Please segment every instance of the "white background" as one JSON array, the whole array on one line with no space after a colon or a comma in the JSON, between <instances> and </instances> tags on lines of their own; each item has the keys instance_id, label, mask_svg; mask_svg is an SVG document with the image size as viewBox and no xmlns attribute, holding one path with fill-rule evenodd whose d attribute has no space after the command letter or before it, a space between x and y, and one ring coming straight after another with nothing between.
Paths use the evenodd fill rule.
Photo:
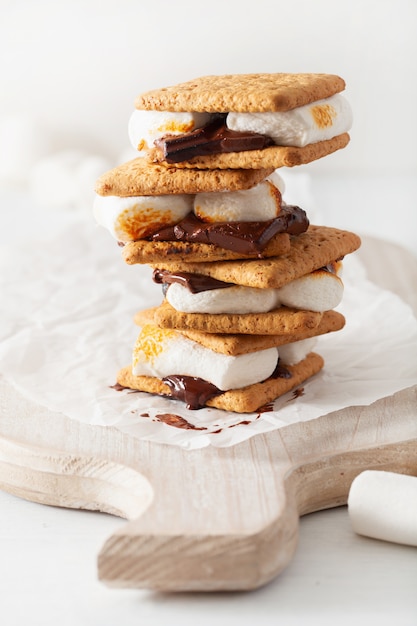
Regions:
<instances>
[{"instance_id":1,"label":"white background","mask_svg":"<svg viewBox=\"0 0 417 626\"><path fill-rule=\"evenodd\" d=\"M343 3L336 0L269 0L214 0L203 2L192 0L119 0L110 2L106 0L0 0L0 59L1 67L0 114L29 111L53 129L61 145L82 146L114 156L127 146L127 121L136 95L140 92L206 74L285 71L292 72L326 72L340 74L347 82L347 94L354 110L355 120L350 148L311 167L322 172L345 171L360 174L416 173L417 102L417 3L413 0L350 0Z\"/></svg>"}]
</instances>

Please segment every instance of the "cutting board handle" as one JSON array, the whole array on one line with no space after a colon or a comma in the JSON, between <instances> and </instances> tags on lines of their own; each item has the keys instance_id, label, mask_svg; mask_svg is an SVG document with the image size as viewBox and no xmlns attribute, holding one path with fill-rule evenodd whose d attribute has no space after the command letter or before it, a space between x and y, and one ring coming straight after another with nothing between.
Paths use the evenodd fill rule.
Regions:
<instances>
[{"instance_id":1,"label":"cutting board handle","mask_svg":"<svg viewBox=\"0 0 417 626\"><path fill-rule=\"evenodd\" d=\"M128 523L109 538L101 549L98 559L99 578L109 586L149 588L166 591L209 591L254 589L270 581L288 565L296 549L300 516L314 511L346 504L350 486L354 478L364 469L377 469L417 475L417 439L367 450L333 455L298 467L281 476L284 495L280 500L277 516L264 526L247 533L218 532L213 528L211 534L200 535L190 527L179 530L171 522L168 510L161 516L156 497L153 504L140 519ZM241 516L252 512L241 510Z\"/></svg>"},{"instance_id":2,"label":"cutting board handle","mask_svg":"<svg viewBox=\"0 0 417 626\"><path fill-rule=\"evenodd\" d=\"M148 507L153 500L153 491L147 479L138 472L126 466L94 457L76 455L18 442L0 436L0 489L25 499L38 503L69 508L95 510L130 519L138 518Z\"/></svg>"},{"instance_id":3,"label":"cutting board handle","mask_svg":"<svg viewBox=\"0 0 417 626\"><path fill-rule=\"evenodd\" d=\"M214 515L210 532L201 532L201 522L192 515L183 518L167 508L166 493L156 491L140 472L124 465L91 456L76 455L0 438L0 488L28 500L55 506L102 511L132 520L120 528L105 542L98 556L98 576L109 586L150 588L168 591L225 590L250 589L261 586L272 579L288 565L296 549L300 516L311 512L345 504L353 479L364 469L377 469L417 475L417 439L315 458L294 467L277 464L274 477L276 499L273 516L264 515L264 524L234 532L229 519ZM239 500L239 515L250 519L253 515L251 498ZM186 506L190 496L185 484L178 486L176 498ZM244 489L246 476L235 476L235 490ZM206 493L208 499L214 495Z\"/></svg>"}]
</instances>

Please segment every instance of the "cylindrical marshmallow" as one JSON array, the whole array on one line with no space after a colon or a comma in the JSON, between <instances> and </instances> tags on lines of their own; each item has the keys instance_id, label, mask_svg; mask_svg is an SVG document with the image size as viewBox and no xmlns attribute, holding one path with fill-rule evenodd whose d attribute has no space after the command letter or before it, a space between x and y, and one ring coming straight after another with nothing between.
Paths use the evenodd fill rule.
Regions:
<instances>
[{"instance_id":1,"label":"cylindrical marshmallow","mask_svg":"<svg viewBox=\"0 0 417 626\"><path fill-rule=\"evenodd\" d=\"M281 209L281 194L275 185L270 181L265 180L250 189L231 192L218 192L200 193L196 194L194 202L194 212L202 221L212 223L220 222L251 221L265 221L273 219L278 215Z\"/></svg>"},{"instance_id":2,"label":"cylindrical marshmallow","mask_svg":"<svg viewBox=\"0 0 417 626\"><path fill-rule=\"evenodd\" d=\"M280 362L285 365L294 365L298 363L306 357L308 353L310 353L316 345L317 341L316 337L313 337L286 344L279 346L279 352Z\"/></svg>"},{"instance_id":3,"label":"cylindrical marshmallow","mask_svg":"<svg viewBox=\"0 0 417 626\"><path fill-rule=\"evenodd\" d=\"M330 310L339 305L342 299L344 289L342 281L337 275L322 269L320 269L294 280L277 290L277 297L281 305L298 309L304 309L319 312Z\"/></svg>"},{"instance_id":4,"label":"cylindrical marshmallow","mask_svg":"<svg viewBox=\"0 0 417 626\"><path fill-rule=\"evenodd\" d=\"M242 387L266 380L273 372L278 360L278 348L271 348L251 353L234 356L227 355L215 352L191 340L172 330L162 329L146 324L142 329L134 348L133 354L132 371L134 375L154 376L161 378L172 375L183 375L201 378L213 384L223 391Z\"/></svg>"},{"instance_id":5,"label":"cylindrical marshmallow","mask_svg":"<svg viewBox=\"0 0 417 626\"><path fill-rule=\"evenodd\" d=\"M181 312L189 313L230 314L241 314L267 312L273 310L277 305L277 299L276 290L271 288L262 289L253 287L237 286L221 289L216 289L204 291L196 293L192 293L185 287L177 283L170 285L166 293L166 298L173 308Z\"/></svg>"},{"instance_id":6,"label":"cylindrical marshmallow","mask_svg":"<svg viewBox=\"0 0 417 626\"><path fill-rule=\"evenodd\" d=\"M271 137L277 145L302 147L306 145L331 138L348 131L352 124L352 112L348 102L341 94L336 94L328 98L321 100L284 112L250 112L244 113L232 112L227 115L227 125L231 130L256 132Z\"/></svg>"},{"instance_id":7,"label":"cylindrical marshmallow","mask_svg":"<svg viewBox=\"0 0 417 626\"><path fill-rule=\"evenodd\" d=\"M348 511L353 528L356 533L373 538L406 545L417 546L417 477L384 471L367 470L358 475L351 484L348 500Z\"/></svg>"}]
</instances>

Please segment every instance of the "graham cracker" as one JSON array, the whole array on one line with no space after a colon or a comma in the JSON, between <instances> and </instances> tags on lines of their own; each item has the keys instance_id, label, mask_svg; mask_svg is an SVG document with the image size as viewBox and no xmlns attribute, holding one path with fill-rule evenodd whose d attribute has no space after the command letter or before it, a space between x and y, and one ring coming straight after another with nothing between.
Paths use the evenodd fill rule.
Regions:
<instances>
[{"instance_id":1,"label":"graham cracker","mask_svg":"<svg viewBox=\"0 0 417 626\"><path fill-rule=\"evenodd\" d=\"M231 111L242 112L285 111L331 96L345 89L345 81L337 75L318 73L253 73L245 74L211 75L196 78L186 82L163 88L145 92L136 98L135 105L137 109L166 111L227 112Z\"/></svg>"},{"instance_id":2,"label":"graham cracker","mask_svg":"<svg viewBox=\"0 0 417 626\"><path fill-rule=\"evenodd\" d=\"M305 164L321 158L347 146L350 140L349 133L343 133L330 139L311 143L303 147L279 146L271 146L262 150L222 153L205 156L197 156L187 161L182 161L174 165L176 170L189 168L200 169L214 168L218 169L231 168L271 168L292 167ZM161 152L156 148L149 152L150 161L161 163L169 169L173 168L173 165L165 161Z\"/></svg>"},{"instance_id":3,"label":"graham cracker","mask_svg":"<svg viewBox=\"0 0 417 626\"><path fill-rule=\"evenodd\" d=\"M181 271L207 275L222 281L247 286L263 288L279 288L292 281L343 257L359 248L361 242L359 237L351 232L330 227L310 225L306 232L296 236L291 236L291 247L287 256L248 260L243 263L239 261L189 262L168 262L158 265L151 263L151 267L173 271Z\"/></svg>"},{"instance_id":4,"label":"graham cracker","mask_svg":"<svg viewBox=\"0 0 417 626\"><path fill-rule=\"evenodd\" d=\"M136 264L163 263L172 261L191 262L208 262L256 258L260 255L255 252L246 254L225 249L211 244L189 242L171 241L167 242L139 240L127 243L123 248L122 255L125 262L130 265ZM273 257L288 254L290 250L290 236L286 233L277 233L268 243L262 252L262 257Z\"/></svg>"},{"instance_id":5,"label":"graham cracker","mask_svg":"<svg viewBox=\"0 0 417 626\"><path fill-rule=\"evenodd\" d=\"M239 389L230 390L208 400L205 405L227 411L241 413L252 413L293 389L320 371L324 365L322 357L315 353L309 353L307 357L294 366L285 366L291 374L291 378L270 378L263 382L258 383ZM116 381L123 387L158 395L171 396L170 388L161 379L147 376L134 376L130 366L119 370Z\"/></svg>"},{"instance_id":6,"label":"graham cracker","mask_svg":"<svg viewBox=\"0 0 417 626\"><path fill-rule=\"evenodd\" d=\"M100 176L96 182L95 190L98 195L105 196L132 197L146 195L187 194L216 191L233 191L249 189L263 180L274 171L274 167L251 169L213 169L205 170L201 168L195 170L173 167L168 168L156 163L150 163L148 159L139 157L114 168Z\"/></svg>"},{"instance_id":7,"label":"graham cracker","mask_svg":"<svg viewBox=\"0 0 417 626\"><path fill-rule=\"evenodd\" d=\"M272 311L259 313L230 314L185 313L177 311L165 300L160 306L155 308L154 317L156 325L162 328L181 330L196 330L208 333L227 333L264 335L293 334L305 329L315 329L319 324L323 314L319 312L300 310L287 307L280 307Z\"/></svg>"},{"instance_id":8,"label":"graham cracker","mask_svg":"<svg viewBox=\"0 0 417 626\"><path fill-rule=\"evenodd\" d=\"M290 333L282 335L260 335L226 334L207 333L202 331L195 331L186 329L178 330L181 334L215 352L232 356L236 356L270 348L333 332L340 330L345 326L345 318L341 313L332 310L324 312L318 325L314 328L309 328L305 327L300 329L295 333ZM134 320L137 325L142 326L146 324L155 323L154 319L155 315L156 307L139 311L134 315Z\"/></svg>"}]
</instances>

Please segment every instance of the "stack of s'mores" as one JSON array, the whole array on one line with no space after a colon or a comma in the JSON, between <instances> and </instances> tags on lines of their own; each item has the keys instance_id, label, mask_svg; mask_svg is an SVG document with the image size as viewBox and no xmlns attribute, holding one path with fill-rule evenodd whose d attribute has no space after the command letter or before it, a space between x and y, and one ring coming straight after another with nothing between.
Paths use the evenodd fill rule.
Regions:
<instances>
[{"instance_id":1,"label":"stack of s'mores","mask_svg":"<svg viewBox=\"0 0 417 626\"><path fill-rule=\"evenodd\" d=\"M137 312L134 319L139 328L131 363L117 374L119 386L165 396L184 402L190 410L207 406L240 413L257 412L319 372L324 365L322 357L314 351L318 336L342 329L346 320L336 309L344 292L340 271L343 257L359 248L360 240L355 234L330 227L311 225L305 208L287 204L279 167L305 164L347 146L352 118L349 104L341 93L345 82L337 76L325 74L250 74L202 77L186 83L140 94L128 126L130 138L139 157L104 174L97 182L94 212L97 222L107 228L123 248L123 260L129 264L147 264L153 268L153 280L161 285L161 305Z\"/></svg>"}]
</instances>

